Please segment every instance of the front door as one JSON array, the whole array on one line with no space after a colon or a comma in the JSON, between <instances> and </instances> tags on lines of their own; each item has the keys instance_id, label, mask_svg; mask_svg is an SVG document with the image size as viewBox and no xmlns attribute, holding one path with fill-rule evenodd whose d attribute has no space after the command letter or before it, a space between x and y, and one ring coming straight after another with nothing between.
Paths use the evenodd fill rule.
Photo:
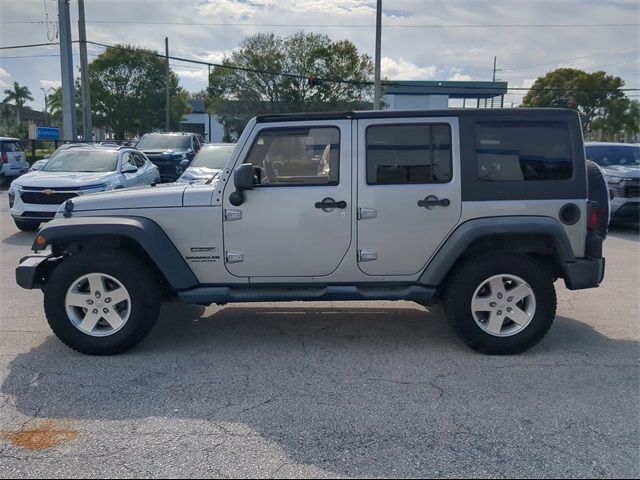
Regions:
<instances>
[{"instance_id":1,"label":"front door","mask_svg":"<svg viewBox=\"0 0 640 480\"><path fill-rule=\"evenodd\" d=\"M417 274L423 269L429 259L457 224L461 215L460 161L458 123L456 118L401 118L390 123L388 119L359 120L357 125L358 147L358 220L357 224L358 266L365 274L377 276L387 275L400 276Z\"/></svg>"},{"instance_id":2,"label":"front door","mask_svg":"<svg viewBox=\"0 0 640 480\"><path fill-rule=\"evenodd\" d=\"M328 125L324 122L302 122L294 128L272 124L257 124L254 140L241 151L237 167L241 162L252 164L260 170L260 183L251 190L244 190L244 204L233 207L228 198L235 188L232 180L226 184L223 203L225 211L224 236L226 265L229 272L239 277L301 277L326 276L335 271L344 258L351 242L352 231L351 120L340 120Z\"/></svg>"}]
</instances>

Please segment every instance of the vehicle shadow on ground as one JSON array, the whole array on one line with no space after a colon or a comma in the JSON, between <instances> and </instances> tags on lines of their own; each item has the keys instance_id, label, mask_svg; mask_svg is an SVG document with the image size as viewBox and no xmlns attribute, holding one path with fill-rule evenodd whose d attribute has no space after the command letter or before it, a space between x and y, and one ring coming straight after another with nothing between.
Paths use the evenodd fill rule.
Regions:
<instances>
[{"instance_id":1,"label":"vehicle shadow on ground","mask_svg":"<svg viewBox=\"0 0 640 480\"><path fill-rule=\"evenodd\" d=\"M610 225L608 235L618 238L640 242L640 223L615 223Z\"/></svg>"},{"instance_id":2,"label":"vehicle shadow on ground","mask_svg":"<svg viewBox=\"0 0 640 480\"><path fill-rule=\"evenodd\" d=\"M34 239L36 235L36 232L23 232L19 231L7 237L2 240L2 244L10 245L15 246L22 246L26 247L29 251L25 251L25 255L31 253L29 248L32 246Z\"/></svg>"},{"instance_id":3,"label":"vehicle shadow on ground","mask_svg":"<svg viewBox=\"0 0 640 480\"><path fill-rule=\"evenodd\" d=\"M91 357L73 353L52 336L27 353L15 356L1 390L22 414L32 417L70 421L133 420L140 426L154 417L199 420L209 435L247 435L279 446L294 461L342 475L365 477L416 476L437 472L466 476L479 472L491 476L517 473L517 461L530 449L540 452L536 431L569 432L590 417L597 427L599 401L618 402L621 419L632 418L638 384L637 365L637 342L611 340L576 320L559 317L546 340L526 354L494 358L477 354L462 344L445 323L439 306L430 311L409 305L372 308L335 305L239 306L211 309L174 302L164 303L159 323L150 337L132 352L114 357ZM613 375L597 366L609 361L614 351L621 368ZM595 436L592 442L594 450L611 439ZM538 457L539 467L547 469L547 457ZM587 469L594 467L587 451L584 462ZM557 452L550 447L548 458L554 458Z\"/></svg>"}]
</instances>

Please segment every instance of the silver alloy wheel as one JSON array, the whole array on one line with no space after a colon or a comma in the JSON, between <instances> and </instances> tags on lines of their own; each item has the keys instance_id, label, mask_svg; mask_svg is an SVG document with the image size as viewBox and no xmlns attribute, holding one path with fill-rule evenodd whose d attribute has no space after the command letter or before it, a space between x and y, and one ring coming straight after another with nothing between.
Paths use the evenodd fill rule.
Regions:
<instances>
[{"instance_id":1,"label":"silver alloy wheel","mask_svg":"<svg viewBox=\"0 0 640 480\"><path fill-rule=\"evenodd\" d=\"M128 320L131 312L131 301L129 293L122 283L110 275L99 273L90 273L79 278L68 288L65 300L65 308L69 319L74 326L83 333L95 337L103 337L113 335L124 327Z\"/></svg>"},{"instance_id":2,"label":"silver alloy wheel","mask_svg":"<svg viewBox=\"0 0 640 480\"><path fill-rule=\"evenodd\" d=\"M509 274L494 275L480 284L474 293L471 303L471 308L474 320L481 329L491 335L499 337L506 337L518 334L527 327L535 315L536 307L536 301L533 289L520 277Z\"/></svg>"}]
</instances>

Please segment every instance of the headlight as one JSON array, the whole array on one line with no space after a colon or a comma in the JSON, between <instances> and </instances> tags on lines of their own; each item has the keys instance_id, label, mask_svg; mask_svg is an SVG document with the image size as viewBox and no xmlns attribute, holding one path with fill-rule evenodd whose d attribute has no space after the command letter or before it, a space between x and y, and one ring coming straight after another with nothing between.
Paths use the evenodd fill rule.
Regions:
<instances>
[{"instance_id":1,"label":"headlight","mask_svg":"<svg viewBox=\"0 0 640 480\"><path fill-rule=\"evenodd\" d=\"M619 177L606 175L605 177L608 183L613 184L617 184L621 183L624 179L623 177Z\"/></svg>"}]
</instances>

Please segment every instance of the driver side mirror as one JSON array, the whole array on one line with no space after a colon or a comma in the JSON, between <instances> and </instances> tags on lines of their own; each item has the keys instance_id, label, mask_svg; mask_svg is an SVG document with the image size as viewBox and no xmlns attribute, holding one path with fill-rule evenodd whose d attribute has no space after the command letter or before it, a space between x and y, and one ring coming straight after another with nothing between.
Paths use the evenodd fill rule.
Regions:
<instances>
[{"instance_id":1,"label":"driver side mirror","mask_svg":"<svg viewBox=\"0 0 640 480\"><path fill-rule=\"evenodd\" d=\"M259 176L257 176L255 167L251 164L243 164L234 170L234 184L236 188L235 192L231 193L229 198L232 205L237 206L243 205L245 199L243 191L253 189L255 184L259 183Z\"/></svg>"},{"instance_id":2,"label":"driver side mirror","mask_svg":"<svg viewBox=\"0 0 640 480\"><path fill-rule=\"evenodd\" d=\"M138 168L135 166L131 164L124 164L121 170L122 173L134 173L138 171Z\"/></svg>"}]
</instances>

